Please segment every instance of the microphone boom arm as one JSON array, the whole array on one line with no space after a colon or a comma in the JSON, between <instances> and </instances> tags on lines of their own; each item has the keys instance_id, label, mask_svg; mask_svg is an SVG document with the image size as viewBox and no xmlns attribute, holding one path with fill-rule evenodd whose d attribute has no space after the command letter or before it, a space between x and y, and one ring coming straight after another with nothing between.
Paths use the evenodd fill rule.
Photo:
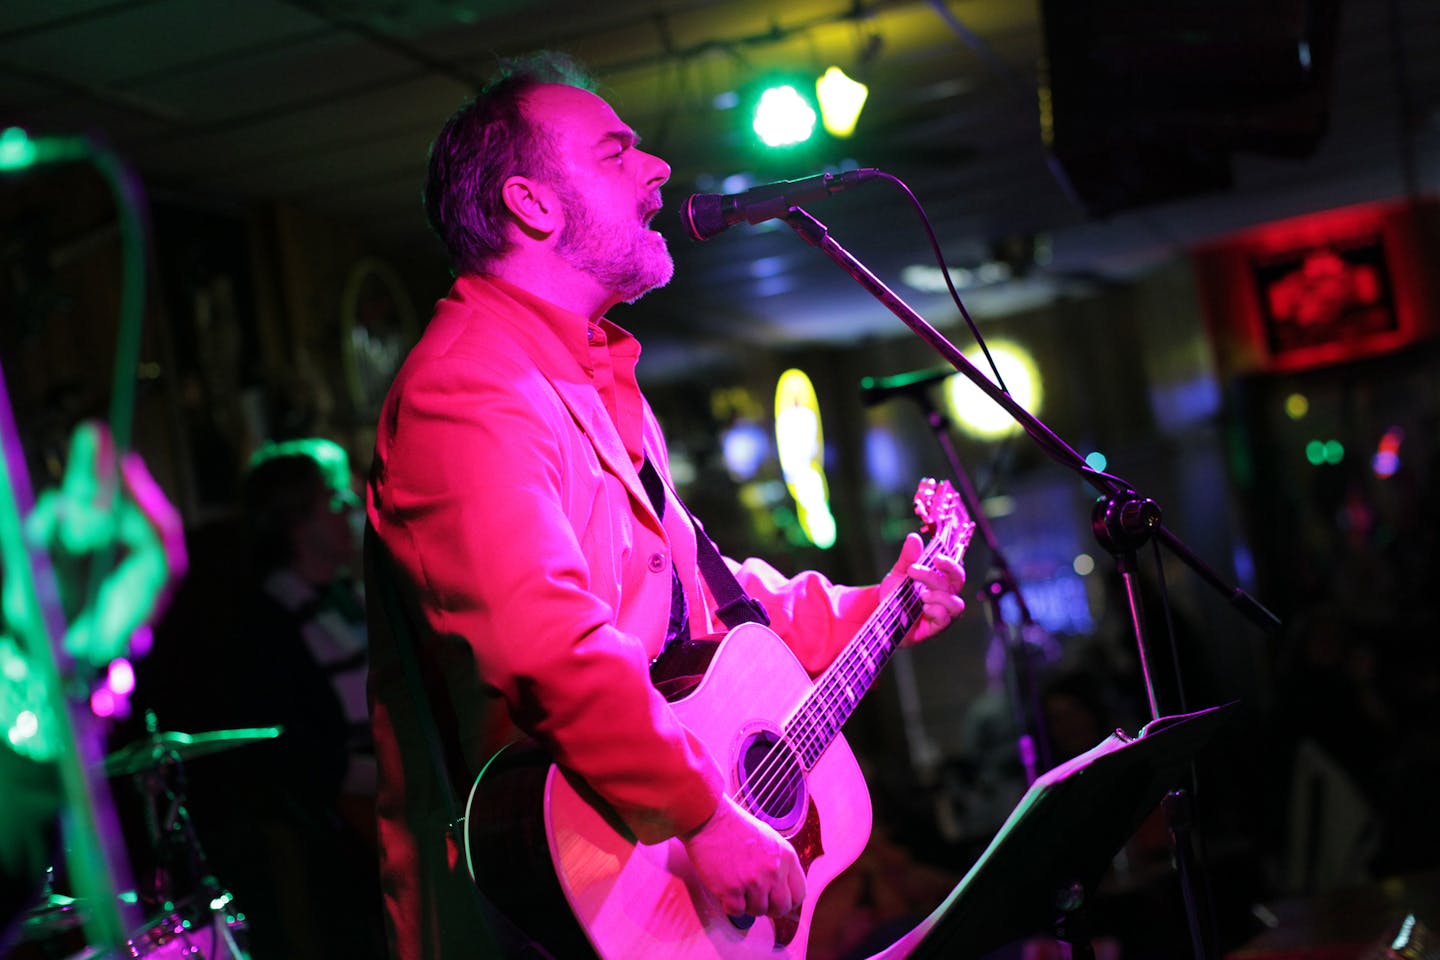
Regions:
<instances>
[{"instance_id":1,"label":"microphone boom arm","mask_svg":"<svg viewBox=\"0 0 1440 960\"><path fill-rule=\"evenodd\" d=\"M956 347L833 238L827 227L799 206L792 206L782 218L803 240L822 251L956 369L1005 410L1052 460L1080 475L1103 496L1115 501L1152 503L1107 474L1092 469L1074 449L979 370ZM1227 598L1236 610L1267 633L1275 633L1281 625L1279 618L1242 589L1228 583L1161 523L1158 508L1146 511L1148 532L1152 533L1203 580Z\"/></svg>"}]
</instances>

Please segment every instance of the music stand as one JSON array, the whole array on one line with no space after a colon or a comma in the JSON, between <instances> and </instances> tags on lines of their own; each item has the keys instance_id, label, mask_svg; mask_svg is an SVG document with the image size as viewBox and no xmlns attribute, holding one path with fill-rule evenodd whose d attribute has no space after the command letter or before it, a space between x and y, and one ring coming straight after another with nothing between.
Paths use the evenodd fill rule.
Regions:
<instances>
[{"instance_id":1,"label":"music stand","mask_svg":"<svg viewBox=\"0 0 1440 960\"><path fill-rule=\"evenodd\" d=\"M955 960L973 959L1028 935L1056 931L1076 948L1075 956L1093 956L1083 924L1065 930L1066 922L1078 920L1118 851L1176 783L1178 775L1212 736L1232 703L1189 714L1158 718L1145 725L1134 739L1119 730L1087 752L1061 764L1036 779L981 856L941 905L908 934L868 960L940 958Z\"/></svg>"}]
</instances>

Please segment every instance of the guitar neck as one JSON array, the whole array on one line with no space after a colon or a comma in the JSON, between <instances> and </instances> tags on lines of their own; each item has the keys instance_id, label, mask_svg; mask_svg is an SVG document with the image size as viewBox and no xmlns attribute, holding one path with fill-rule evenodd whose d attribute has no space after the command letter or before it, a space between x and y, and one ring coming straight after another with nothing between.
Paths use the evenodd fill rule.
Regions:
<instances>
[{"instance_id":1,"label":"guitar neck","mask_svg":"<svg viewBox=\"0 0 1440 960\"><path fill-rule=\"evenodd\" d=\"M814 689L786 723L785 736L797 750L805 768L811 769L837 735L897 649L920 613L922 606L915 581L908 577L882 602L853 639L818 680ZM944 537L936 536L927 547L921 558L924 563L941 551Z\"/></svg>"}]
</instances>

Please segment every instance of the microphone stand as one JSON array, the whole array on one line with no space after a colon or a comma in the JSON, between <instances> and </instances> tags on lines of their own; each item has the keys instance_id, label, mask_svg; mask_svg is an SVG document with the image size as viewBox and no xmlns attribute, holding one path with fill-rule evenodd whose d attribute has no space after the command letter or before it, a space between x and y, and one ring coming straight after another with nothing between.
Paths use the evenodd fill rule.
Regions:
<instances>
[{"instance_id":1,"label":"microphone stand","mask_svg":"<svg viewBox=\"0 0 1440 960\"><path fill-rule=\"evenodd\" d=\"M956 369L1010 414L1047 456L1081 476L1101 494L1092 516L1092 529L1103 547L1115 557L1126 591L1142 675L1153 721L1163 716L1149 667L1148 649L1133 562L1137 548L1153 536L1231 603L1236 610L1265 631L1274 633L1281 624L1276 616L1238 587L1229 584L1163 525L1159 505L1114 477L1088 467L1082 456L981 372L960 351L828 234L828 228L799 206L791 206L783 219L804 240L822 251ZM1218 955L1205 933L1213 928L1213 917L1205 915L1208 904L1197 896L1205 884L1197 884L1199 865L1191 844L1193 827L1191 806L1185 790L1177 790L1164 803L1194 955L1199 960L1214 960ZM1180 665L1175 665L1178 682Z\"/></svg>"},{"instance_id":2,"label":"microphone stand","mask_svg":"<svg viewBox=\"0 0 1440 960\"><path fill-rule=\"evenodd\" d=\"M890 387L889 392L908 396L919 406L955 478L957 490L989 551L992 567L983 591L991 618L992 642L1004 649L1010 668L1007 685L1017 737L1016 750L1024 771L1026 786L1032 785L1038 775L1051 767L1051 752L1025 638L1036 626L993 528L983 510L978 493L961 460L951 437L949 420L934 403L925 389L934 378L923 376L909 381ZM1004 617L1003 602L1005 595L1015 597L1020 621L1013 629Z\"/></svg>"}]
</instances>

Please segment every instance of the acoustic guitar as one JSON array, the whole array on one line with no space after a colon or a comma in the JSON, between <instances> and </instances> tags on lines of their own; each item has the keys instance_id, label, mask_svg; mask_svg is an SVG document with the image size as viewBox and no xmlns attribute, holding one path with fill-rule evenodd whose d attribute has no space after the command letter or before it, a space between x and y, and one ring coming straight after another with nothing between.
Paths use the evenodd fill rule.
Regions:
<instances>
[{"instance_id":1,"label":"acoustic guitar","mask_svg":"<svg viewBox=\"0 0 1440 960\"><path fill-rule=\"evenodd\" d=\"M737 626L707 648L709 665L679 662L672 677L657 679L659 689L679 690L671 702L678 718L705 743L728 778L726 793L792 843L806 872L807 897L799 913L782 919L729 917L697 880L680 840L641 845L608 806L577 776L553 764L536 746L515 746L501 751L482 771L472 789L465 814L465 853L472 878L499 909L559 958L596 955L607 960L804 957L815 904L826 885L857 859L868 841L872 820L870 798L860 769L840 730L919 616L922 608L915 582L907 577L879 606L824 673L813 682L785 644L768 628L751 622ZM916 510L931 535L921 561L946 556L960 560L975 528L949 482L925 480L916 495Z\"/></svg>"}]
</instances>

